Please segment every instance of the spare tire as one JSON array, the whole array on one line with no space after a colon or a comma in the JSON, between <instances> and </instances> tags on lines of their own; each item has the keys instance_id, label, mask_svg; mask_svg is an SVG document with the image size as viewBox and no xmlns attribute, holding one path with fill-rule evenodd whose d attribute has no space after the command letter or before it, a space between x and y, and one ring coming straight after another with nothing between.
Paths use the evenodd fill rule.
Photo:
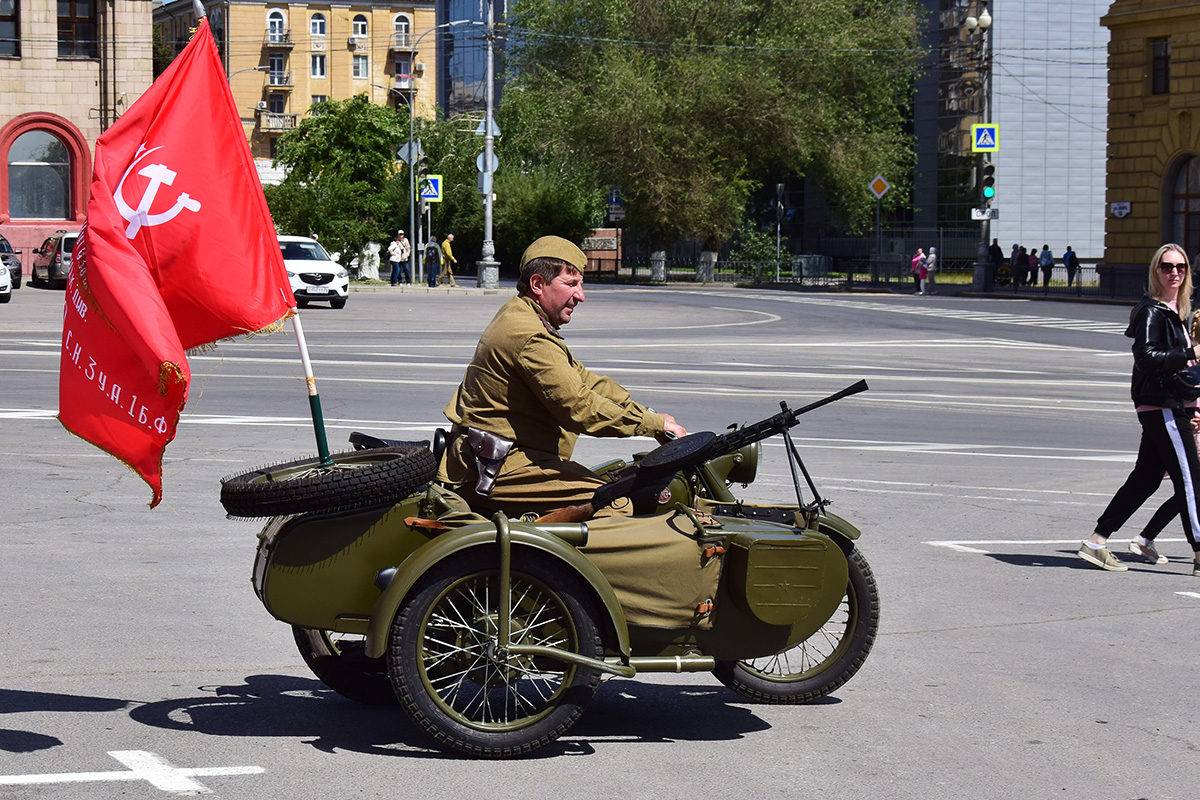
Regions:
<instances>
[{"instance_id":1,"label":"spare tire","mask_svg":"<svg viewBox=\"0 0 1200 800\"><path fill-rule=\"evenodd\" d=\"M429 482L433 478L437 468L432 452L422 444L353 451L331 455L329 464L322 464L320 458L311 458L270 466L261 467L223 478L220 499L227 513L235 517L264 517L313 512L349 510L396 503Z\"/></svg>"}]
</instances>

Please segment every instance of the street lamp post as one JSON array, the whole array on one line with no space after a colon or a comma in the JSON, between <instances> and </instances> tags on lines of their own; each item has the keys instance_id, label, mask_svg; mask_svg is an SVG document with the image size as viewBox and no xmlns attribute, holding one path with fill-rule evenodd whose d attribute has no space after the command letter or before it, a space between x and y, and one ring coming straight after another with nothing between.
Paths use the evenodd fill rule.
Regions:
<instances>
[{"instance_id":1,"label":"street lamp post","mask_svg":"<svg viewBox=\"0 0 1200 800\"><path fill-rule=\"evenodd\" d=\"M982 88L980 119L981 123L988 124L991 120L991 78L992 74L991 27L993 20L987 9L987 3L983 1L981 10L978 16L972 14L967 16L963 22L969 36L979 34L980 47L976 70L981 80ZM973 289L977 291L987 291L992 289L993 279L993 271L990 261L988 240L990 231L990 220L986 218L980 220L981 230L976 262L974 266ZM976 155L976 169L977 183L982 184L984 157L982 152ZM981 210L986 207L981 194L979 198Z\"/></svg>"},{"instance_id":2,"label":"street lamp post","mask_svg":"<svg viewBox=\"0 0 1200 800\"><path fill-rule=\"evenodd\" d=\"M485 148L484 159L484 238L481 251L482 258L477 264L477 283L480 288L489 289L498 288L499 263L494 260L495 249L493 238L493 207L494 151L494 47L495 33L493 0L488 0L486 38L487 45L485 98L486 98L484 129Z\"/></svg>"}]
</instances>

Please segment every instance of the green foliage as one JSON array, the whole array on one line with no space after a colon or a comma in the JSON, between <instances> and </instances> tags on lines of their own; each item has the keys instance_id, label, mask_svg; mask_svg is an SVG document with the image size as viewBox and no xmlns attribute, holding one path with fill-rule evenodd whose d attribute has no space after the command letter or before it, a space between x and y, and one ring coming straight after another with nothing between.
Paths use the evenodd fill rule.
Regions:
<instances>
[{"instance_id":1,"label":"green foliage","mask_svg":"<svg viewBox=\"0 0 1200 800\"><path fill-rule=\"evenodd\" d=\"M596 186L621 186L628 202L629 224L662 236L691 235L717 243L726 240L743 212L748 197L764 179L786 173L816 176L852 220L868 218L875 205L867 185L874 174L908 175L913 158L910 138L903 134L903 113L921 55L917 47L918 4L911 0L516 0L511 7L509 63L514 71L505 90L502 115L509 146L534 164L573 165L590 173ZM904 201L904 188L898 185L887 197L890 204Z\"/></svg>"},{"instance_id":2,"label":"green foliage","mask_svg":"<svg viewBox=\"0 0 1200 800\"><path fill-rule=\"evenodd\" d=\"M167 68L173 60L176 54L173 47L165 39L160 29L156 26L152 30L152 70L154 79L159 77Z\"/></svg>"},{"instance_id":3,"label":"green foliage","mask_svg":"<svg viewBox=\"0 0 1200 800\"><path fill-rule=\"evenodd\" d=\"M748 220L743 220L734 236L730 255L730 259L736 261L774 261L777 255L776 246L776 237L772 234L756 230Z\"/></svg>"},{"instance_id":4,"label":"green foliage","mask_svg":"<svg viewBox=\"0 0 1200 800\"><path fill-rule=\"evenodd\" d=\"M528 244L540 236L554 234L578 243L590 234L602 218L606 193L575 178L539 167L524 171L513 169L497 171L495 178L496 200L493 218L497 259L505 264L516 265Z\"/></svg>"},{"instance_id":5,"label":"green foliage","mask_svg":"<svg viewBox=\"0 0 1200 800\"><path fill-rule=\"evenodd\" d=\"M369 102L363 94L345 101L324 102L311 108L309 117L280 138L281 151L275 162L289 171L281 185L264 187L272 215L280 233L300 235L317 234L327 249L355 255L368 241L388 241L396 214L394 207L398 184L407 185L407 179L396 173L395 154L398 144L407 137L407 115Z\"/></svg>"}]
</instances>

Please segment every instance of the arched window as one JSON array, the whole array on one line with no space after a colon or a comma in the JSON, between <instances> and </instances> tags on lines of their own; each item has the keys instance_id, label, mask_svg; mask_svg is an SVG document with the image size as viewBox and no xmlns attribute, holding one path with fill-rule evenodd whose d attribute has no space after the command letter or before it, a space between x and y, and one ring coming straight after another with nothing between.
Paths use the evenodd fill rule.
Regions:
<instances>
[{"instance_id":1,"label":"arched window","mask_svg":"<svg viewBox=\"0 0 1200 800\"><path fill-rule=\"evenodd\" d=\"M399 48L406 48L410 46L410 39L411 23L408 17L402 14L398 14L393 21L393 33L395 41L395 46Z\"/></svg>"},{"instance_id":2,"label":"arched window","mask_svg":"<svg viewBox=\"0 0 1200 800\"><path fill-rule=\"evenodd\" d=\"M1171 199L1172 241L1182 245L1190 257L1194 257L1200 248L1200 158L1193 156L1181 162L1178 166Z\"/></svg>"},{"instance_id":3,"label":"arched window","mask_svg":"<svg viewBox=\"0 0 1200 800\"><path fill-rule=\"evenodd\" d=\"M69 219L71 207L71 167L69 150L64 142L56 136L44 130L31 130L17 136L8 152L8 180L9 214L12 219Z\"/></svg>"},{"instance_id":4,"label":"arched window","mask_svg":"<svg viewBox=\"0 0 1200 800\"><path fill-rule=\"evenodd\" d=\"M312 15L310 23L310 32L312 36L326 36L326 19L324 14L319 12Z\"/></svg>"},{"instance_id":5,"label":"arched window","mask_svg":"<svg viewBox=\"0 0 1200 800\"><path fill-rule=\"evenodd\" d=\"M269 12L267 17L268 29L268 38L270 42L284 42L286 39L286 22L285 17L282 11L276 9Z\"/></svg>"},{"instance_id":6,"label":"arched window","mask_svg":"<svg viewBox=\"0 0 1200 800\"><path fill-rule=\"evenodd\" d=\"M352 35L364 37L368 35L368 22L366 16L359 14L352 19Z\"/></svg>"}]
</instances>

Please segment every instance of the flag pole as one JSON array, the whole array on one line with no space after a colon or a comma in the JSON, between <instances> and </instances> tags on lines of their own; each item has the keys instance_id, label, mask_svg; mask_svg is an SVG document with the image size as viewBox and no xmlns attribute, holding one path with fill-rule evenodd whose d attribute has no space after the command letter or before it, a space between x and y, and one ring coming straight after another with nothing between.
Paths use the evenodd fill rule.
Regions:
<instances>
[{"instance_id":1,"label":"flag pole","mask_svg":"<svg viewBox=\"0 0 1200 800\"><path fill-rule=\"evenodd\" d=\"M292 319L309 395L309 402L317 443L318 453L321 465L326 466L332 464L324 424L323 414L305 338L298 311L292 315Z\"/></svg>"}]
</instances>

